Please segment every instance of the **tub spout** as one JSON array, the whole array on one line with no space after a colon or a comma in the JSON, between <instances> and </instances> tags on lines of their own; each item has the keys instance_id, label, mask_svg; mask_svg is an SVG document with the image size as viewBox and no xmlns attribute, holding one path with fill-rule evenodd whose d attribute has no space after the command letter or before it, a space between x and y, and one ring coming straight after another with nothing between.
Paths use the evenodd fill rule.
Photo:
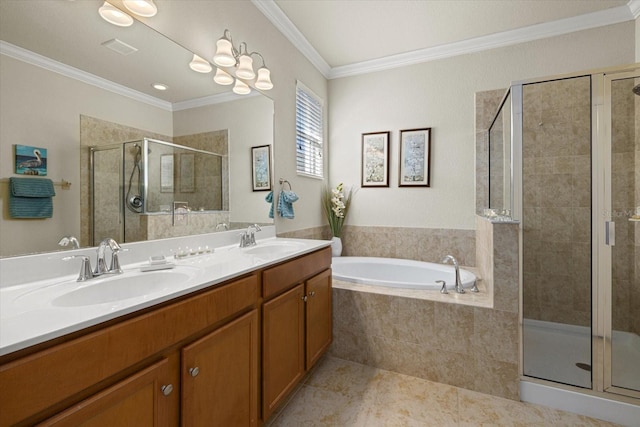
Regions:
<instances>
[{"instance_id":1,"label":"tub spout","mask_svg":"<svg viewBox=\"0 0 640 427\"><path fill-rule=\"evenodd\" d=\"M448 263L449 261L453 264L455 272L455 289L457 293L465 293L465 290L463 288L460 277L459 266L457 261L452 255L448 255L443 258L442 263Z\"/></svg>"}]
</instances>

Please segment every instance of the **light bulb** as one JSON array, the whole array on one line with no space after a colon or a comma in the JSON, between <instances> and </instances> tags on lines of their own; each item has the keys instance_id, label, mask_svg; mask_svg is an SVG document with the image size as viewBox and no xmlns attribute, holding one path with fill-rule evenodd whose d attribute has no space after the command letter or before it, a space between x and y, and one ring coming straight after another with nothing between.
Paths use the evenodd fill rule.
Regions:
<instances>
[{"instance_id":1,"label":"light bulb","mask_svg":"<svg viewBox=\"0 0 640 427\"><path fill-rule=\"evenodd\" d=\"M248 94L252 91L251 90L247 84L238 79L236 79L236 84L234 85L233 92L237 94L244 95Z\"/></svg>"},{"instance_id":2,"label":"light bulb","mask_svg":"<svg viewBox=\"0 0 640 427\"><path fill-rule=\"evenodd\" d=\"M273 84L270 78L270 70L265 67L262 67L258 70L257 79L255 83L255 87L261 90L269 90L273 88Z\"/></svg>"},{"instance_id":3,"label":"light bulb","mask_svg":"<svg viewBox=\"0 0 640 427\"><path fill-rule=\"evenodd\" d=\"M229 67L233 66L237 63L233 54L233 47L230 41L224 37L223 37L218 40L216 44L217 48L213 59L215 64L219 66L225 67Z\"/></svg>"},{"instance_id":4,"label":"light bulb","mask_svg":"<svg viewBox=\"0 0 640 427\"><path fill-rule=\"evenodd\" d=\"M192 70L201 73L208 73L212 71L212 67L210 63L202 58L195 54L194 54L192 60L189 65Z\"/></svg>"},{"instance_id":5,"label":"light bulb","mask_svg":"<svg viewBox=\"0 0 640 427\"><path fill-rule=\"evenodd\" d=\"M114 25L123 27L127 27L133 25L133 18L129 15L123 12L119 9L109 3L106 0L103 5L99 9L99 15L106 21Z\"/></svg>"},{"instance_id":6,"label":"light bulb","mask_svg":"<svg viewBox=\"0 0 640 427\"><path fill-rule=\"evenodd\" d=\"M255 73L253 69L253 61L251 57L247 55L241 55L239 58L239 63L238 68L236 72L236 76L242 79L250 80L255 77Z\"/></svg>"},{"instance_id":7,"label":"light bulb","mask_svg":"<svg viewBox=\"0 0 640 427\"><path fill-rule=\"evenodd\" d=\"M234 80L232 76L221 69L218 68L214 77L213 80L217 83L221 85L228 85L233 84Z\"/></svg>"}]
</instances>

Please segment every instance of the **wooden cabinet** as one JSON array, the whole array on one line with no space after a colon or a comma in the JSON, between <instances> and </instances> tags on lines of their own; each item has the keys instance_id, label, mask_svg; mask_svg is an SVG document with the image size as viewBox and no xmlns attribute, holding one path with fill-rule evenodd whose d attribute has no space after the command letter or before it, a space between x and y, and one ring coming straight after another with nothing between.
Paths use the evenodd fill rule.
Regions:
<instances>
[{"instance_id":1,"label":"wooden cabinet","mask_svg":"<svg viewBox=\"0 0 640 427\"><path fill-rule=\"evenodd\" d=\"M246 426L256 426L258 418L258 356L259 352L258 329L258 310L253 311L211 333L182 349L182 425L186 427L197 426L215 427Z\"/></svg>"},{"instance_id":2,"label":"wooden cabinet","mask_svg":"<svg viewBox=\"0 0 640 427\"><path fill-rule=\"evenodd\" d=\"M169 364L166 358L157 363L89 398L38 425L38 426L73 427L80 425L87 427L129 426L144 427L169 427L171 423L168 414L169 402L168 398L174 393L173 386L169 381Z\"/></svg>"},{"instance_id":3,"label":"wooden cabinet","mask_svg":"<svg viewBox=\"0 0 640 427\"><path fill-rule=\"evenodd\" d=\"M263 291L266 302L263 303L262 336L263 355L262 410L263 420L267 420L272 413L286 398L306 373L326 351L332 340L332 295L331 291L330 248L322 250L267 270L263 274ZM274 296L283 290L286 292Z\"/></svg>"},{"instance_id":4,"label":"wooden cabinet","mask_svg":"<svg viewBox=\"0 0 640 427\"><path fill-rule=\"evenodd\" d=\"M263 415L265 420L288 394L292 391L304 374L305 370L304 342L305 338L304 321L304 285L300 284L287 292L263 304Z\"/></svg>"},{"instance_id":5,"label":"wooden cabinet","mask_svg":"<svg viewBox=\"0 0 640 427\"><path fill-rule=\"evenodd\" d=\"M308 370L313 366L328 348L332 341L332 295L331 270L326 270L306 282L306 369Z\"/></svg>"}]
</instances>

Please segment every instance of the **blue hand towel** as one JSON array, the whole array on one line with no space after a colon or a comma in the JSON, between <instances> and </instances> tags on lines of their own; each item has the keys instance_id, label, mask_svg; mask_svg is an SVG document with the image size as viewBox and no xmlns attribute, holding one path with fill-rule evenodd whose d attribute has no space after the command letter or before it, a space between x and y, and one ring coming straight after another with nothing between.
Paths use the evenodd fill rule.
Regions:
<instances>
[{"instance_id":1,"label":"blue hand towel","mask_svg":"<svg viewBox=\"0 0 640 427\"><path fill-rule=\"evenodd\" d=\"M269 218L274 218L273 196L273 191L270 191L265 198L265 199L270 205Z\"/></svg>"},{"instance_id":2,"label":"blue hand towel","mask_svg":"<svg viewBox=\"0 0 640 427\"><path fill-rule=\"evenodd\" d=\"M292 203L298 200L298 196L292 191L281 191L278 201L278 212L282 218L293 219L294 217L294 212L293 208Z\"/></svg>"},{"instance_id":3,"label":"blue hand towel","mask_svg":"<svg viewBox=\"0 0 640 427\"><path fill-rule=\"evenodd\" d=\"M52 218L53 206L52 198L55 194L53 183L50 179L36 178L22 178L12 177L10 180L9 203L9 213L12 218Z\"/></svg>"}]
</instances>

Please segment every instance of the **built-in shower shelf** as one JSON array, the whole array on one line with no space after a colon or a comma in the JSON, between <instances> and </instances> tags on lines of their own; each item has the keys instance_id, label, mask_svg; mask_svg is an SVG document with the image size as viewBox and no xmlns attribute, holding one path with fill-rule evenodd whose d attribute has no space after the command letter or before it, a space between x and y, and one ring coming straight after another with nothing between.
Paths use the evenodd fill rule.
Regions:
<instances>
[{"instance_id":1,"label":"built-in shower shelf","mask_svg":"<svg viewBox=\"0 0 640 427\"><path fill-rule=\"evenodd\" d=\"M632 222L640 222L640 218L638 219L633 218L629 218L629 221Z\"/></svg>"}]
</instances>

